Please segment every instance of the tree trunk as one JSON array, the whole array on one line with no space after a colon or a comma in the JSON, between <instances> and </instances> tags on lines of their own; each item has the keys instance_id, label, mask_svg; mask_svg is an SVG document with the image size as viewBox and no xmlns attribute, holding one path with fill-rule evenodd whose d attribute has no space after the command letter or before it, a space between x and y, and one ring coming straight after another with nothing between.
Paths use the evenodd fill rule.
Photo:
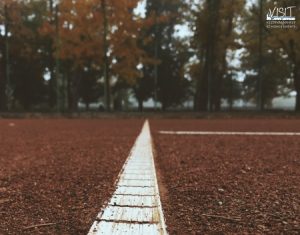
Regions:
<instances>
[{"instance_id":1,"label":"tree trunk","mask_svg":"<svg viewBox=\"0 0 300 235\"><path fill-rule=\"evenodd\" d=\"M289 44L290 51L289 56L291 61L294 65L293 71L294 81L294 86L296 93L296 98L295 111L298 112L300 111L300 69L298 66L298 65L300 61L298 60L295 45L295 41L290 39Z\"/></svg>"},{"instance_id":2,"label":"tree trunk","mask_svg":"<svg viewBox=\"0 0 300 235\"><path fill-rule=\"evenodd\" d=\"M110 111L111 99L110 88L109 69L108 58L107 54L109 46L108 43L107 39L108 31L108 26L107 11L107 7L106 0L101 0L101 4L103 21L103 61L104 69L103 67L104 75L104 82L105 82L104 86L105 100L105 105L106 111Z\"/></svg>"},{"instance_id":3,"label":"tree trunk","mask_svg":"<svg viewBox=\"0 0 300 235\"><path fill-rule=\"evenodd\" d=\"M221 68L219 72L216 77L216 83L214 84L215 90L214 95L214 99L215 111L220 111L221 109L222 90L223 84L223 78L224 76L227 72L227 63L226 58L227 54L227 50L229 46L226 42L223 46L221 54L222 58L222 63ZM234 12L231 12L227 19L227 28L225 33L225 37L226 39L230 37L232 33L233 26L233 22ZM234 4L233 2L232 0L232 4ZM216 71L218 70L216 69L215 69Z\"/></svg>"},{"instance_id":4,"label":"tree trunk","mask_svg":"<svg viewBox=\"0 0 300 235\"><path fill-rule=\"evenodd\" d=\"M300 89L299 89L295 92L297 92L296 97L296 103L295 110L296 112L300 112Z\"/></svg>"},{"instance_id":5,"label":"tree trunk","mask_svg":"<svg viewBox=\"0 0 300 235\"><path fill-rule=\"evenodd\" d=\"M300 111L300 69L295 63L294 72L294 83L296 94L296 100L295 111L298 112Z\"/></svg>"},{"instance_id":6,"label":"tree trunk","mask_svg":"<svg viewBox=\"0 0 300 235\"><path fill-rule=\"evenodd\" d=\"M138 102L138 109L141 113L143 110L143 100L139 99Z\"/></svg>"},{"instance_id":7,"label":"tree trunk","mask_svg":"<svg viewBox=\"0 0 300 235\"><path fill-rule=\"evenodd\" d=\"M229 100L228 98L229 102L229 110L232 111L233 107L233 82L232 78L233 79L231 75L230 76L230 85Z\"/></svg>"},{"instance_id":8,"label":"tree trunk","mask_svg":"<svg viewBox=\"0 0 300 235\"><path fill-rule=\"evenodd\" d=\"M82 76L81 71L77 70L75 70L72 75L72 80L70 86L70 111L72 112L76 112L78 108L78 86L80 82L81 76Z\"/></svg>"},{"instance_id":9,"label":"tree trunk","mask_svg":"<svg viewBox=\"0 0 300 235\"><path fill-rule=\"evenodd\" d=\"M166 111L167 107L166 102L162 102L164 101L160 102L162 103L162 111Z\"/></svg>"},{"instance_id":10,"label":"tree trunk","mask_svg":"<svg viewBox=\"0 0 300 235\"><path fill-rule=\"evenodd\" d=\"M4 68L3 64L0 64L0 70L1 68L0 73L0 111L5 111L7 110L6 103L5 86L6 88L5 77L5 72L3 66Z\"/></svg>"},{"instance_id":11,"label":"tree trunk","mask_svg":"<svg viewBox=\"0 0 300 235\"><path fill-rule=\"evenodd\" d=\"M67 83L67 107L68 111L71 111L72 107L71 109L72 105L72 80L71 76L72 78L72 73L70 73L70 69L66 68L67 72L66 73L66 78L68 82Z\"/></svg>"},{"instance_id":12,"label":"tree trunk","mask_svg":"<svg viewBox=\"0 0 300 235\"><path fill-rule=\"evenodd\" d=\"M56 79L54 75L54 71L52 66L51 65L50 72L50 77L48 90L49 94L49 98L48 103L50 107L50 108L54 108L55 107L57 102L56 95Z\"/></svg>"},{"instance_id":13,"label":"tree trunk","mask_svg":"<svg viewBox=\"0 0 300 235\"><path fill-rule=\"evenodd\" d=\"M208 76L208 107L209 111L213 111L214 103L214 99L216 92L215 88L217 84L216 85L217 80L216 78L217 72L216 74L217 69L216 62L216 48L217 40L218 24L219 14L220 0L207 0L212 3L210 3L210 16L211 33L209 36L209 40L210 48L209 46Z\"/></svg>"},{"instance_id":14,"label":"tree trunk","mask_svg":"<svg viewBox=\"0 0 300 235\"><path fill-rule=\"evenodd\" d=\"M259 30L258 53L258 72L257 91L257 108L259 111L263 111L264 109L264 105L263 98L264 94L263 81L262 67L263 57L263 44L262 46L263 40L263 29L264 25L262 17L263 11L263 5L262 0L259 0Z\"/></svg>"},{"instance_id":15,"label":"tree trunk","mask_svg":"<svg viewBox=\"0 0 300 235\"><path fill-rule=\"evenodd\" d=\"M220 0L207 0L208 9L209 13L208 23L207 41L205 53L205 58L203 70L203 74L200 85L200 92L198 95L200 100L199 103L199 111L205 111L207 110L212 111L213 103L213 88L215 80L215 53L216 35L218 18L219 12Z\"/></svg>"},{"instance_id":16,"label":"tree trunk","mask_svg":"<svg viewBox=\"0 0 300 235\"><path fill-rule=\"evenodd\" d=\"M57 100L56 95L56 79L55 75L54 70L55 63L54 58L53 39L51 38L47 44L46 46L48 53L47 59L49 64L48 64L50 75L50 77L48 89L49 98L48 103L50 108L52 109L56 106ZM53 19L54 13L53 4L53 0L49 0L49 7L50 17L49 22L53 27L55 23Z\"/></svg>"},{"instance_id":17,"label":"tree trunk","mask_svg":"<svg viewBox=\"0 0 300 235\"><path fill-rule=\"evenodd\" d=\"M200 63L199 70L200 70L196 81L196 91L194 99L194 111L200 111L201 109L200 101L201 101L203 97L200 96L202 92L201 88L204 83L203 78L203 67L201 70L201 65ZM205 58L205 55L206 51L204 46L202 46L201 50L200 54L201 53L199 57L201 62L203 62Z\"/></svg>"},{"instance_id":18,"label":"tree trunk","mask_svg":"<svg viewBox=\"0 0 300 235\"><path fill-rule=\"evenodd\" d=\"M222 99L221 91L222 93L221 89L223 85L222 86L223 80L223 74L224 74L226 69L222 68L221 72L217 73L215 87L213 95L214 109L214 111L220 111L221 109L221 97Z\"/></svg>"}]
</instances>

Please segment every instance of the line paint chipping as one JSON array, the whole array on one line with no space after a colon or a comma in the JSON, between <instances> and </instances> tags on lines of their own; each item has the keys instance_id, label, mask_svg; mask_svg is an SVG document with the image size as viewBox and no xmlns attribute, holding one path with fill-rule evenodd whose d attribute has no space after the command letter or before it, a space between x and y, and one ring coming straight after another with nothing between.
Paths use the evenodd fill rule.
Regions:
<instances>
[{"instance_id":1,"label":"line paint chipping","mask_svg":"<svg viewBox=\"0 0 300 235\"><path fill-rule=\"evenodd\" d=\"M152 143L149 125L148 121L146 120L140 133L136 140L116 182L116 189L112 197L99 213L95 221L92 225L88 234L89 235L128 235L165 235L167 234L165 222L161 205L153 155Z\"/></svg>"}]
</instances>

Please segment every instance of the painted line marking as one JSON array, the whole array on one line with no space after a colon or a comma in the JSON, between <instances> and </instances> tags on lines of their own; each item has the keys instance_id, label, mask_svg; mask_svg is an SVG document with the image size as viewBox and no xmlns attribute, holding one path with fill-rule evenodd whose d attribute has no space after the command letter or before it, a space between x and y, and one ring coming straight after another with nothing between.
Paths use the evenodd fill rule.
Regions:
<instances>
[{"instance_id":1,"label":"painted line marking","mask_svg":"<svg viewBox=\"0 0 300 235\"><path fill-rule=\"evenodd\" d=\"M155 195L155 188L151 187L144 188L142 187L128 187L120 186L116 189L115 194L123 194L140 195Z\"/></svg>"},{"instance_id":2,"label":"painted line marking","mask_svg":"<svg viewBox=\"0 0 300 235\"><path fill-rule=\"evenodd\" d=\"M128 195L114 195L111 199L109 203L109 205L120 206L127 206L146 207L156 207L155 196L144 196L134 195L136 196Z\"/></svg>"},{"instance_id":3,"label":"painted line marking","mask_svg":"<svg viewBox=\"0 0 300 235\"><path fill-rule=\"evenodd\" d=\"M108 203L104 205L90 229L88 235L99 235L101 234L108 235L125 234L138 235L146 234L144 235L167 235L166 227L161 204L155 169L153 154L151 135L148 121L145 121L142 129L122 169L116 182L116 189Z\"/></svg>"},{"instance_id":4,"label":"painted line marking","mask_svg":"<svg viewBox=\"0 0 300 235\"><path fill-rule=\"evenodd\" d=\"M153 187L155 186L155 182L153 181L149 181L133 180L127 180L121 179L119 183L121 185L130 186L134 186L149 187Z\"/></svg>"},{"instance_id":5,"label":"painted line marking","mask_svg":"<svg viewBox=\"0 0 300 235\"><path fill-rule=\"evenodd\" d=\"M107 222L119 223L123 223L136 224L157 224L156 222L142 221L124 221L120 220L116 222L117 221L103 219L101 220Z\"/></svg>"},{"instance_id":6,"label":"painted line marking","mask_svg":"<svg viewBox=\"0 0 300 235\"><path fill-rule=\"evenodd\" d=\"M113 235L133 234L143 234L147 235L154 234L158 234L158 233L160 230L159 226L156 224L149 224L129 223L118 223L117 226L115 222L110 222L102 221L99 225L99 231L114 231ZM98 233L101 234L107 234L105 233ZM138 231L139 231L139 233L135 232Z\"/></svg>"},{"instance_id":7,"label":"painted line marking","mask_svg":"<svg viewBox=\"0 0 300 235\"><path fill-rule=\"evenodd\" d=\"M246 135L250 136L254 135L263 136L300 136L300 132L236 132L218 131L159 131L160 134L177 135Z\"/></svg>"},{"instance_id":8,"label":"painted line marking","mask_svg":"<svg viewBox=\"0 0 300 235\"><path fill-rule=\"evenodd\" d=\"M154 196L156 195L150 194L119 194L115 193L114 195L127 196Z\"/></svg>"},{"instance_id":9,"label":"painted line marking","mask_svg":"<svg viewBox=\"0 0 300 235\"><path fill-rule=\"evenodd\" d=\"M132 221L141 222L145 221L149 223L157 223L159 222L158 211L154 208L149 208L129 207L122 207L112 206L108 205L105 209L103 213L99 218L100 222L103 218L103 220L120 221ZM114 234L113 231L109 231L111 232L106 234Z\"/></svg>"}]
</instances>

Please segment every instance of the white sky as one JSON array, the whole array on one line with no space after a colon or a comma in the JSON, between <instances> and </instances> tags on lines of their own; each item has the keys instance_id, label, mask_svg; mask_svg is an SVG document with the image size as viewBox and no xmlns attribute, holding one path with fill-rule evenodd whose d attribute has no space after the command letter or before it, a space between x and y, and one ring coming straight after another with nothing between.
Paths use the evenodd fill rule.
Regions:
<instances>
[{"instance_id":1,"label":"white sky","mask_svg":"<svg viewBox=\"0 0 300 235\"><path fill-rule=\"evenodd\" d=\"M183 24L185 25L176 25L175 28L175 32L174 36L177 37L183 37L192 36L192 33L189 28L187 24ZM134 10L135 14L136 14L142 17L145 17L146 11L145 6L146 8L146 0L141 0L138 5L136 9Z\"/></svg>"},{"instance_id":2,"label":"white sky","mask_svg":"<svg viewBox=\"0 0 300 235\"><path fill-rule=\"evenodd\" d=\"M0 35L4 36L5 32L5 28L4 25L0 25Z\"/></svg>"},{"instance_id":3,"label":"white sky","mask_svg":"<svg viewBox=\"0 0 300 235\"><path fill-rule=\"evenodd\" d=\"M134 11L135 13L136 14L142 16L140 17L145 17L146 9L145 10L146 4L146 0L143 0L139 2L137 8L136 7Z\"/></svg>"},{"instance_id":4,"label":"white sky","mask_svg":"<svg viewBox=\"0 0 300 235\"><path fill-rule=\"evenodd\" d=\"M182 24L184 25L179 25L175 26L175 37L190 37L192 36L192 32L189 28L188 24ZM135 13L140 16L143 17L145 17L146 11L145 6L146 8L146 1L148 0L141 0L138 4L137 8L135 9ZM257 3L258 0L246 0L246 7L248 7L252 5L253 4ZM199 4L200 0L193 0L191 6L192 4L191 8L194 5Z\"/></svg>"}]
</instances>

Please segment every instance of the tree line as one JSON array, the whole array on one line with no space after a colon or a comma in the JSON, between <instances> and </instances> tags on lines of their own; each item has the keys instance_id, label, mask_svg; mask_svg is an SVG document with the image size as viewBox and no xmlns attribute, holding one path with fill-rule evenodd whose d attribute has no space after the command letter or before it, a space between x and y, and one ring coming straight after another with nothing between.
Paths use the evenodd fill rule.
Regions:
<instances>
[{"instance_id":1,"label":"tree line","mask_svg":"<svg viewBox=\"0 0 300 235\"><path fill-rule=\"evenodd\" d=\"M149 99L153 99L155 107L164 110L175 107L184 108L184 102L192 100L194 111L219 111L224 100L231 109L235 100L239 99L255 103L260 111L266 108L275 96L288 96L293 90L296 94L296 103L295 110L300 111L300 62L299 3L295 0L278 1L264 0L249 3L245 0L204 0L200 1L184 0L147 0L145 4L145 15L137 14L136 8L140 0L1 0L0 8L0 111L27 110L42 110L62 112L69 111L77 111L79 101L85 104L87 110L92 102L101 101L100 110L121 110L128 106L129 97L135 97L139 110L143 110L143 103ZM295 6L296 29L270 29L266 27L265 20L268 10L276 6ZM179 25L187 25L191 34L178 36L177 30Z\"/></svg>"}]
</instances>

